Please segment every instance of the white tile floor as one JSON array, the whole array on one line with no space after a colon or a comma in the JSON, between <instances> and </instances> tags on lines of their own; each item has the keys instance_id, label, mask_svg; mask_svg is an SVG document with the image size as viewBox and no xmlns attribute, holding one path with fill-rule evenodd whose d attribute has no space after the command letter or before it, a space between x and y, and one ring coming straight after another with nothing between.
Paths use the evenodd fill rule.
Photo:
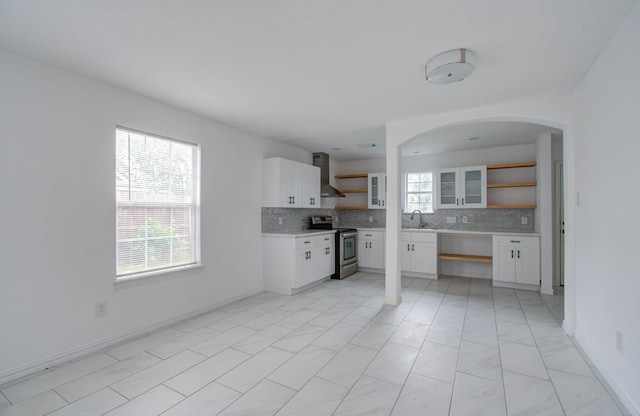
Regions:
<instances>
[{"instance_id":1,"label":"white tile floor","mask_svg":"<svg viewBox=\"0 0 640 416\"><path fill-rule=\"evenodd\" d=\"M396 307L384 306L384 275L359 273L341 281L331 280L292 297L264 293L233 303L184 322L1 387L0 415L172 415L176 416L203 415L400 415L628 415L612 392L560 326L563 312L563 295L542 296L537 293L495 288L487 280L445 277L435 281L403 277L402 304Z\"/></svg>"}]
</instances>

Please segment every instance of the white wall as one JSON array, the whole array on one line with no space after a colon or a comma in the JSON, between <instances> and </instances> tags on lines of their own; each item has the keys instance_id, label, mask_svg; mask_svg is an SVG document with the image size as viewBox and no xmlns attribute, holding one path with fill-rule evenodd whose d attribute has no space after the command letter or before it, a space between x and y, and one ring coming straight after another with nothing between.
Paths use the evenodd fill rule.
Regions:
<instances>
[{"instance_id":1,"label":"white wall","mask_svg":"<svg viewBox=\"0 0 640 416\"><path fill-rule=\"evenodd\" d=\"M638 114L640 107L640 84L637 70L640 66L640 56L637 52L640 44L640 4L637 4L580 83L575 93L575 181L580 203L575 207L577 324L576 337L625 402L636 414L640 414L640 327L637 320L640 315L640 278L638 270L638 253L640 229L637 219L640 195L637 179L640 175L640 137L638 133ZM624 353L619 353L616 349L616 330L623 334ZM572 204L576 204L576 195L571 195Z\"/></svg>"},{"instance_id":2,"label":"white wall","mask_svg":"<svg viewBox=\"0 0 640 416\"><path fill-rule=\"evenodd\" d=\"M1 217L3 236L0 240L0 381L34 369L42 364L93 348L97 345L180 316L262 290L261 229L261 173L263 156L281 156L309 163L312 157L306 151L255 136L146 98L0 51L0 125L2 129L0 160ZM202 258L205 268L114 286L115 250L114 127L119 125L202 144ZM108 316L94 318L94 303L107 300Z\"/></svg>"}]
</instances>

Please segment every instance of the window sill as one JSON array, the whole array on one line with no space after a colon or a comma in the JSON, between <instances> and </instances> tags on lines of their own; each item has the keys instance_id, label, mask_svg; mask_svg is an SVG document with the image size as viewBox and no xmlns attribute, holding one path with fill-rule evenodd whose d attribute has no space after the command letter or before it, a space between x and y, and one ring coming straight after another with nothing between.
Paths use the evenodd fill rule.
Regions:
<instances>
[{"instance_id":1,"label":"window sill","mask_svg":"<svg viewBox=\"0 0 640 416\"><path fill-rule=\"evenodd\" d=\"M135 283L152 282L156 282L158 281L176 277L182 277L183 272L204 268L204 264L198 263L161 270L139 273L138 274L120 277L114 280L114 285L125 287Z\"/></svg>"}]
</instances>

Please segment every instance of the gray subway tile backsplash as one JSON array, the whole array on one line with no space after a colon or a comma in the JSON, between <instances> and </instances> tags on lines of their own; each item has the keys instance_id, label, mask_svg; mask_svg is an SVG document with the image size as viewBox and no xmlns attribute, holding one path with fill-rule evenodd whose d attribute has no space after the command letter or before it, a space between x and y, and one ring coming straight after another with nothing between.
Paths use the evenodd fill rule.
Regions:
<instances>
[{"instance_id":1,"label":"gray subway tile backsplash","mask_svg":"<svg viewBox=\"0 0 640 416\"><path fill-rule=\"evenodd\" d=\"M535 209L526 209L458 209L438 210L433 214L423 214L423 221L430 227L444 229L478 231L498 231L535 232ZM280 232L304 230L309 227L308 218L313 215L334 215L334 226L339 227L368 228L386 228L386 210L345 210L323 209L279 208L262 208L262 232ZM418 224L418 214L411 220L411 214L402 214L402 228L415 228ZM447 223L447 217L455 219L455 223ZM527 224L522 224L522 217L527 217ZM462 222L466 215L467 223ZM279 224L279 218L282 218L282 225Z\"/></svg>"}]
</instances>

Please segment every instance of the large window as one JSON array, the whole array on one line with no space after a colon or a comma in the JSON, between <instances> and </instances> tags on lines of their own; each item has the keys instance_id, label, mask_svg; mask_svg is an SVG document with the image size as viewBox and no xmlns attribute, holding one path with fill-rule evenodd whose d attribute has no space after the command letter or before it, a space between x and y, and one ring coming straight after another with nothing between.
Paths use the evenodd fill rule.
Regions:
<instances>
[{"instance_id":1,"label":"large window","mask_svg":"<svg viewBox=\"0 0 640 416\"><path fill-rule=\"evenodd\" d=\"M199 204L199 147L195 145L118 127L116 131L116 190L117 278L128 277L143 273L197 264L199 260L199 232L198 228Z\"/></svg>"},{"instance_id":2,"label":"large window","mask_svg":"<svg viewBox=\"0 0 640 416\"><path fill-rule=\"evenodd\" d=\"M407 173L406 176L405 188L406 192L405 197L405 212L410 213L415 210L419 210L424 213L433 213L433 189L432 172L420 172L416 173Z\"/></svg>"}]
</instances>

